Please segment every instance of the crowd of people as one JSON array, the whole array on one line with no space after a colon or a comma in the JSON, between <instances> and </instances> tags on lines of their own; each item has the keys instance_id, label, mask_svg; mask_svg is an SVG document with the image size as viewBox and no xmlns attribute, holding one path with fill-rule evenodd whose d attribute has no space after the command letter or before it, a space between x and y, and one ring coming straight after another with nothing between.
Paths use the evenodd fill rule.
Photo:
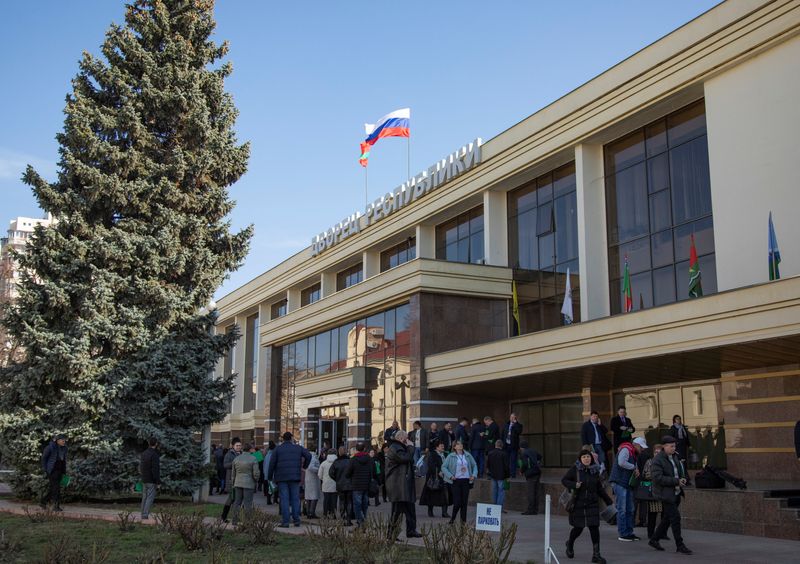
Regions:
<instances>
[{"instance_id":1,"label":"crowd of people","mask_svg":"<svg viewBox=\"0 0 800 564\"><path fill-rule=\"evenodd\" d=\"M352 448L324 446L318 454L299 445L290 432L283 433L280 446L270 440L261 450L234 437L228 447L212 444L212 460L217 470L210 489L226 496L221 519L237 524L242 512L252 510L255 493L261 491L269 503L280 503L281 527L300 526L302 516L312 520L322 516L341 519L346 525L363 525L372 501L377 507L382 501L391 503L391 520L405 522L406 538L418 537L415 504L426 506L430 518L440 509L442 518L466 522L470 493L476 480L486 477L491 483L492 502L503 507L510 480L518 476L526 480L527 506L522 515L538 514L542 456L522 438L523 425L512 412L502 428L489 416L471 419L461 418L455 428L449 421L440 430L434 422L426 430L418 420L408 434L395 420L384 433L380 448L359 440ZM561 480L569 495L565 503L572 529L566 542L566 556L574 558L576 540L587 527L593 544L592 562L606 562L600 554L600 501L614 508L619 542L639 541L633 530L638 513L638 526L646 527L649 546L661 552L670 527L678 553L692 554L683 542L679 506L689 479L685 468L690 438L678 414L661 442L650 448L644 437L633 437L636 428L621 405L606 429L595 410L581 428L582 449ZM50 504L60 512L60 491L66 473L67 455L66 437L58 434L44 450L41 466L48 478L48 489L41 501L42 508ZM141 517L147 520L161 482L159 442L152 437L140 459ZM416 478L423 478L421 494L417 496ZM322 499L321 516L316 512Z\"/></svg>"}]
</instances>

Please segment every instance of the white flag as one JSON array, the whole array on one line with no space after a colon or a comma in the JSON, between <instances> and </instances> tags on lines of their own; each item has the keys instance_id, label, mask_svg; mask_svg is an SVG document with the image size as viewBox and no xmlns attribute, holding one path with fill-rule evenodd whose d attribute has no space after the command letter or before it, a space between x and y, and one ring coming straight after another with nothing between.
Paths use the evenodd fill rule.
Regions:
<instances>
[{"instance_id":1,"label":"white flag","mask_svg":"<svg viewBox=\"0 0 800 564\"><path fill-rule=\"evenodd\" d=\"M566 284L564 301L561 310L561 312L564 318L564 324L569 326L573 321L573 311L571 289L570 272L568 267L566 275Z\"/></svg>"}]
</instances>

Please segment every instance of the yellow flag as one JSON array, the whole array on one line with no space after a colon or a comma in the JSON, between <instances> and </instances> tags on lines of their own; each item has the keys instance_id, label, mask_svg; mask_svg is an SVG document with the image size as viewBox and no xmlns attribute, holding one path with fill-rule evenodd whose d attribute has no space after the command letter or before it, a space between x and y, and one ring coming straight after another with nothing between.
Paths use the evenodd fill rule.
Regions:
<instances>
[{"instance_id":1,"label":"yellow flag","mask_svg":"<svg viewBox=\"0 0 800 564\"><path fill-rule=\"evenodd\" d=\"M515 321L516 335L521 334L520 317L519 310L518 297L516 283L513 279L512 281L512 293L513 301L512 314Z\"/></svg>"}]
</instances>

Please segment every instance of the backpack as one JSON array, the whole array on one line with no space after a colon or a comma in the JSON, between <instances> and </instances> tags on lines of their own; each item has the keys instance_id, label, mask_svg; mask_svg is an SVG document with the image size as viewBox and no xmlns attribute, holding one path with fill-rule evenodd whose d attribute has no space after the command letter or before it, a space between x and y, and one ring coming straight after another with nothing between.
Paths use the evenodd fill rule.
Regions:
<instances>
[{"instance_id":1,"label":"backpack","mask_svg":"<svg viewBox=\"0 0 800 564\"><path fill-rule=\"evenodd\" d=\"M725 480L707 466L705 468L697 472L694 479L695 487L699 489L720 489L725 488Z\"/></svg>"}]
</instances>

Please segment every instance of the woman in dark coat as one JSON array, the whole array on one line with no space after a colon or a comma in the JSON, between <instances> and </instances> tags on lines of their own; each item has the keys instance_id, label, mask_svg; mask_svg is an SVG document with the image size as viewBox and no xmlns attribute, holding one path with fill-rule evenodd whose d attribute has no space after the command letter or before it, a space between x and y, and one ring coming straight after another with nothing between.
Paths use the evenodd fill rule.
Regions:
<instances>
[{"instance_id":1,"label":"woman in dark coat","mask_svg":"<svg viewBox=\"0 0 800 564\"><path fill-rule=\"evenodd\" d=\"M605 564L605 560L599 553L599 513L599 498L603 499L607 505L613 505L612 501L604 489L600 477L599 466L595 463L591 452L587 450L581 450L578 459L562 479L562 484L574 494L574 506L569 514L569 523L573 527L566 543L566 555L570 558L574 558L574 542L581 534L584 528L588 526L593 546L592 563Z\"/></svg>"},{"instance_id":2,"label":"woman in dark coat","mask_svg":"<svg viewBox=\"0 0 800 564\"><path fill-rule=\"evenodd\" d=\"M433 517L433 510L434 506L442 506L442 517L449 517L447 510L449 503L450 505L447 485L444 481L441 472L444 459L444 444L438 441L438 439L433 439L430 443L430 447L429 452L426 456L427 472L425 478L425 484L422 491L419 502L420 506L428 505L428 516ZM439 485L439 489L435 490L430 489L428 485L431 479L438 479Z\"/></svg>"}]
</instances>

